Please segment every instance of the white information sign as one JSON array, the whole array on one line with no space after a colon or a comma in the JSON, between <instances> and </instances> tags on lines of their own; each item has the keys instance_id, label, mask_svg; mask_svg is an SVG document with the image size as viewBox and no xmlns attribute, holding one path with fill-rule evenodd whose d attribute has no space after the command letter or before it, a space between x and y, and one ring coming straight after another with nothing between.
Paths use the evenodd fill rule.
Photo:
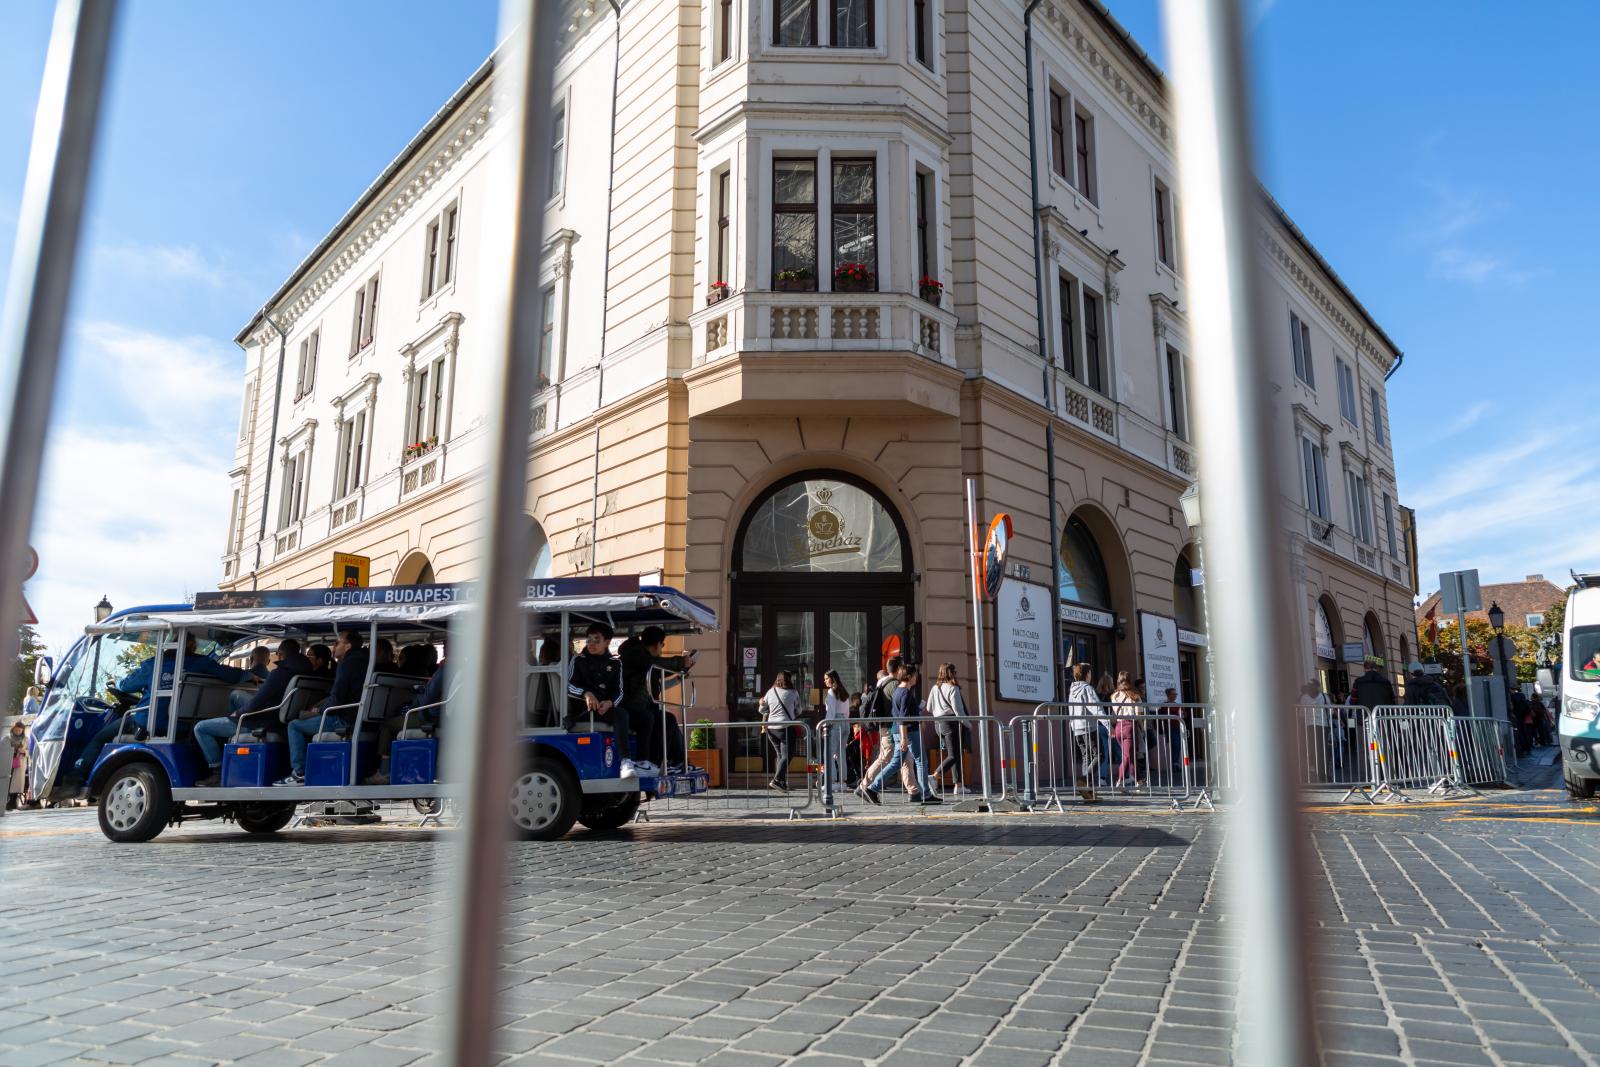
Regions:
<instances>
[{"instance_id":1,"label":"white information sign","mask_svg":"<svg viewBox=\"0 0 1600 1067\"><path fill-rule=\"evenodd\" d=\"M1055 673L1053 623L1050 617L1050 597L1048 586L1007 578L1002 581L995 603L997 686L1000 698L1034 704L1053 700Z\"/></svg>"},{"instance_id":2,"label":"white information sign","mask_svg":"<svg viewBox=\"0 0 1600 1067\"><path fill-rule=\"evenodd\" d=\"M1141 639L1146 699L1152 701L1164 701L1167 688L1179 691L1180 699L1189 699L1189 695L1182 694L1180 682L1178 630L1174 619L1147 612L1140 612Z\"/></svg>"}]
</instances>

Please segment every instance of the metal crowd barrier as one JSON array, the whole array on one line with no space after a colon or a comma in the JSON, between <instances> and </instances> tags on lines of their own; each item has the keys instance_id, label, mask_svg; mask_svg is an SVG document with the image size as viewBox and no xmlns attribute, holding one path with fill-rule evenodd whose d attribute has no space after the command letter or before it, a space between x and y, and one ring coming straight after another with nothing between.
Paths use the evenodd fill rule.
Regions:
<instances>
[{"instance_id":1,"label":"metal crowd barrier","mask_svg":"<svg viewBox=\"0 0 1600 1067\"><path fill-rule=\"evenodd\" d=\"M685 747L690 763L715 761L716 769L710 776L710 786L705 792L693 794L675 790L661 793L640 809L640 820L663 814L779 814L793 820L818 802L819 763L816 729L806 721L792 721L783 728L789 731L787 790L774 789L768 784L776 779L778 768L772 764L777 750L766 736L768 723L760 721L679 723L685 734ZM689 748L695 730L705 730L717 742L709 749Z\"/></svg>"},{"instance_id":2,"label":"metal crowd barrier","mask_svg":"<svg viewBox=\"0 0 1600 1067\"><path fill-rule=\"evenodd\" d=\"M892 761L898 728L911 724L921 735L929 793L944 803L970 802L991 808L1006 798L1005 788L985 793L980 762L983 749L978 731L989 731L1002 766L1007 763L1005 721L993 716L962 715L947 717L922 716L912 721L882 717L854 717L847 719L822 719L817 725L821 804L828 815L844 815L850 807L871 807L855 790ZM883 797L920 791L913 759L904 758L895 777L884 784ZM942 723L963 725L967 730L954 732L947 747L938 725Z\"/></svg>"},{"instance_id":3,"label":"metal crowd barrier","mask_svg":"<svg viewBox=\"0 0 1600 1067\"><path fill-rule=\"evenodd\" d=\"M1424 790L1433 796L1476 795L1476 786L1508 782L1508 776L1500 721L1485 717L1456 716L1448 706L1381 706L1373 710L1369 730L1369 743L1376 785L1368 799L1407 801L1414 799L1407 790Z\"/></svg>"},{"instance_id":4,"label":"metal crowd barrier","mask_svg":"<svg viewBox=\"0 0 1600 1067\"><path fill-rule=\"evenodd\" d=\"M1212 807L1230 742L1210 708L1199 704L1142 704L1102 705L1046 703L1008 722L1006 734L1012 758L1006 761L1006 792L1029 810L1063 810L1063 797L1075 795L1085 802L1095 802L1105 794L1164 800L1177 810L1186 805Z\"/></svg>"},{"instance_id":5,"label":"metal crowd barrier","mask_svg":"<svg viewBox=\"0 0 1600 1067\"><path fill-rule=\"evenodd\" d=\"M1369 743L1370 711L1363 706L1320 703L1303 703L1295 706L1296 725L1299 731L1299 741L1296 747L1298 782L1304 788L1345 789L1344 802L1356 795L1368 800L1378 785Z\"/></svg>"}]
</instances>

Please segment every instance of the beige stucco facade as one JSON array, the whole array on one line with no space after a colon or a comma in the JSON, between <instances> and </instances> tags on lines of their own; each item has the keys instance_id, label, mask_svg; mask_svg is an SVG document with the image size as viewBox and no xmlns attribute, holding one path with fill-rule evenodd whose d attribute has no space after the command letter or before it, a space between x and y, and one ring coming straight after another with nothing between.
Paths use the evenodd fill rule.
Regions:
<instances>
[{"instance_id":1,"label":"beige stucco facade","mask_svg":"<svg viewBox=\"0 0 1600 1067\"><path fill-rule=\"evenodd\" d=\"M1200 562L1177 500L1195 471L1188 381L1197 373L1187 340L1165 83L1095 4L1046 0L1033 16L1039 217L1031 216L1023 3L932 3L921 56L909 4L874 0L871 44L857 48L777 45L767 5L736 0L726 37L713 3L632 0L618 26L603 6L565 44L556 97L565 117L564 178L553 196L546 272L548 380L531 401L528 510L549 550L550 574L656 574L718 610L721 632L700 636L699 705L711 716L738 704L752 647L763 684L777 667L772 636L740 631L753 606L826 619L871 596L873 648L856 651L852 670L874 667L905 607L901 646L929 664L951 660L969 680L975 667L963 484L975 480L978 514L1013 516L1012 560L1049 585L1052 530L1073 555L1056 659L1092 655L1096 669L1142 673L1141 612L1173 619L1185 638L1185 699L1201 696L1203 624L1190 579ZM484 160L504 142L484 71L421 136L238 338L250 361L224 586L327 585L333 550L370 555L373 583L473 578L478 564L468 519L481 460L472 381L485 362L480 251L495 216L480 187ZM1336 688L1345 646L1371 627L1377 656L1403 660L1412 593L1404 534L1390 539L1384 514L1402 522L1383 383L1401 354L1285 215L1264 197L1260 220L1268 336L1286 338L1274 373L1285 511L1304 619L1300 669L1318 671L1319 604L1337 653L1319 664ZM741 571L741 532L774 490L804 475L870 494L904 533L900 571L803 580ZM314 392L291 403L272 384L315 320L348 329L353 301L374 272L388 279L373 342L326 354ZM776 176L797 160L811 169L814 280L795 292L776 275L796 254L779 234ZM447 292L412 301L441 204L461 203L461 267ZM363 404L370 411L363 483L348 493L336 428ZM874 267L869 291L834 291L829 239ZM295 450L312 450L305 502L285 504L286 463ZM870 203L835 202L844 164L867 170ZM1322 497L1307 498L1302 437L1324 455ZM407 455L419 418L449 430L419 455ZM1070 151L1053 152L1053 107L1072 117ZM1045 427L1054 420L1056 514L1051 514ZM442 395L435 376L419 408L418 375L442 367L452 378ZM811 669L846 660L819 635ZM935 302L918 285L924 275L944 284ZM871 241L841 224L870 218ZM1317 380L1299 376L1302 346ZM803 507L828 510L812 488Z\"/></svg>"}]
</instances>

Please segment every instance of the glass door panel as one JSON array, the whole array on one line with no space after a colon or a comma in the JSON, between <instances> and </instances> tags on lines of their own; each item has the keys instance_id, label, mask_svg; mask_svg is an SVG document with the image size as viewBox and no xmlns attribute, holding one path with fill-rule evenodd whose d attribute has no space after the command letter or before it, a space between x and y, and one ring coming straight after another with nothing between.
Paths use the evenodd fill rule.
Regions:
<instances>
[{"instance_id":1,"label":"glass door panel","mask_svg":"<svg viewBox=\"0 0 1600 1067\"><path fill-rule=\"evenodd\" d=\"M874 676L878 669L882 669L891 656L907 656L912 654L909 641L907 609L903 605L883 604L880 610L880 639L877 660L873 667Z\"/></svg>"},{"instance_id":2,"label":"glass door panel","mask_svg":"<svg viewBox=\"0 0 1600 1067\"><path fill-rule=\"evenodd\" d=\"M764 619L765 607L758 605L739 605L736 628L731 638L734 644L730 689L733 695L731 720L739 721L755 721L759 719L759 705L765 679L762 664L765 632ZM732 773L761 774L765 769L764 743L754 729L730 730L727 743L730 750L728 767Z\"/></svg>"},{"instance_id":3,"label":"glass door panel","mask_svg":"<svg viewBox=\"0 0 1600 1067\"><path fill-rule=\"evenodd\" d=\"M771 672L773 678L779 670L789 671L791 684L800 694L802 705L813 706L820 701L820 695L815 646L815 613L810 610L779 610L774 613L775 646Z\"/></svg>"},{"instance_id":4,"label":"glass door panel","mask_svg":"<svg viewBox=\"0 0 1600 1067\"><path fill-rule=\"evenodd\" d=\"M827 614L827 630L829 637L827 668L837 672L844 687L849 693L859 693L869 679L868 674L870 659L866 652L869 648L868 615L866 611L832 611Z\"/></svg>"}]
</instances>

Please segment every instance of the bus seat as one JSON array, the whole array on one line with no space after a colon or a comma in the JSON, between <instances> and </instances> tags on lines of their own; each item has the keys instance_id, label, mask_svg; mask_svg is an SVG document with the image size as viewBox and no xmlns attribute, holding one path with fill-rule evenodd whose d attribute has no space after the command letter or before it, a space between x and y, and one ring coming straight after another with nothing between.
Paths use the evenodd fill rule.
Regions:
<instances>
[{"instance_id":1,"label":"bus seat","mask_svg":"<svg viewBox=\"0 0 1600 1067\"><path fill-rule=\"evenodd\" d=\"M200 719L225 716L229 713L229 697L239 687L229 682L204 676L187 677L182 680L178 697L178 719Z\"/></svg>"},{"instance_id":2,"label":"bus seat","mask_svg":"<svg viewBox=\"0 0 1600 1067\"><path fill-rule=\"evenodd\" d=\"M331 692L332 682L331 678L307 674L294 677L287 688L278 716L280 722L287 723L297 719Z\"/></svg>"},{"instance_id":3,"label":"bus seat","mask_svg":"<svg viewBox=\"0 0 1600 1067\"><path fill-rule=\"evenodd\" d=\"M386 672L374 673L370 685L363 694L360 719L364 723L377 723L399 712L402 707L415 701L426 680L410 675Z\"/></svg>"}]
</instances>

